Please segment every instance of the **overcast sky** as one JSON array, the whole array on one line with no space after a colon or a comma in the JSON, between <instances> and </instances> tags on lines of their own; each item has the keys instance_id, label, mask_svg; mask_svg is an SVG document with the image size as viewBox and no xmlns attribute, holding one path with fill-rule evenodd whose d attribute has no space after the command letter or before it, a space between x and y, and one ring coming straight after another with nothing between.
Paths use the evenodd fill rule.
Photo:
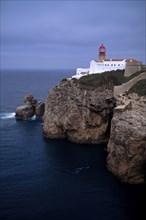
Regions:
<instances>
[{"instance_id":1,"label":"overcast sky","mask_svg":"<svg viewBox=\"0 0 146 220\"><path fill-rule=\"evenodd\" d=\"M109 0L95 1L64 1L22 0L17 1L13 0L1 0L1 68L23 68L27 69L31 68L38 69L58 69L83 67L89 67L89 64L92 59L98 59L98 49L102 42L105 46L107 51L107 58L133 58L146 63L146 20L145 22L146 14L145 1L141 0L117 0L113 1Z\"/></svg>"}]
</instances>

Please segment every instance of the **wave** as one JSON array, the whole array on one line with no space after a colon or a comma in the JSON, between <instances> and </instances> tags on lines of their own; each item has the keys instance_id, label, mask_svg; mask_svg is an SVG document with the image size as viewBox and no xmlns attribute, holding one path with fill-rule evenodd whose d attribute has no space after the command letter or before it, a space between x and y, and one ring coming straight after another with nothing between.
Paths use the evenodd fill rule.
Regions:
<instances>
[{"instance_id":1,"label":"wave","mask_svg":"<svg viewBox=\"0 0 146 220\"><path fill-rule=\"evenodd\" d=\"M32 120L36 120L36 116L35 115L30 119Z\"/></svg>"},{"instance_id":2,"label":"wave","mask_svg":"<svg viewBox=\"0 0 146 220\"><path fill-rule=\"evenodd\" d=\"M0 119L11 119L15 118L15 112L11 113L0 113ZM36 116L35 115L29 120L36 120Z\"/></svg>"},{"instance_id":3,"label":"wave","mask_svg":"<svg viewBox=\"0 0 146 220\"><path fill-rule=\"evenodd\" d=\"M11 113L0 113L0 119L10 119L15 118L15 112Z\"/></svg>"},{"instance_id":4,"label":"wave","mask_svg":"<svg viewBox=\"0 0 146 220\"><path fill-rule=\"evenodd\" d=\"M14 119L15 117L15 112L11 113L0 113L0 119ZM35 114L31 119L29 119L27 120L33 121L37 120L37 118Z\"/></svg>"}]
</instances>

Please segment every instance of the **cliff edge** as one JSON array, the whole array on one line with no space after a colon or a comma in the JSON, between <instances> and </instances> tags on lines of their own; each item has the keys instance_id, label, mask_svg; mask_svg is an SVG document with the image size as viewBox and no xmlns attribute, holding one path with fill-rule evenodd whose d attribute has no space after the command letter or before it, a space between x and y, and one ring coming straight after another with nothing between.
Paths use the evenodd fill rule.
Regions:
<instances>
[{"instance_id":1,"label":"cliff edge","mask_svg":"<svg viewBox=\"0 0 146 220\"><path fill-rule=\"evenodd\" d=\"M77 143L98 144L107 142L109 138L109 128L113 110L115 106L115 101L113 97L113 85L111 84L101 86L97 87L87 86L82 84L77 80L63 80L54 88L50 91L45 105L44 121L43 132L46 138L66 138L71 141Z\"/></svg>"}]
</instances>

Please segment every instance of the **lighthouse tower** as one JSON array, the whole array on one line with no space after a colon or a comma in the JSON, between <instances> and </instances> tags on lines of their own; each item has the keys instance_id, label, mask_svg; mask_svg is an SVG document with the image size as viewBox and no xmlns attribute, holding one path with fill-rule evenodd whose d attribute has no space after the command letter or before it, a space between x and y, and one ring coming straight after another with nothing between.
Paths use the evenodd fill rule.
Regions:
<instances>
[{"instance_id":1,"label":"lighthouse tower","mask_svg":"<svg viewBox=\"0 0 146 220\"><path fill-rule=\"evenodd\" d=\"M106 49L104 45L102 44L99 48L99 59L100 61L105 60L106 56Z\"/></svg>"}]
</instances>

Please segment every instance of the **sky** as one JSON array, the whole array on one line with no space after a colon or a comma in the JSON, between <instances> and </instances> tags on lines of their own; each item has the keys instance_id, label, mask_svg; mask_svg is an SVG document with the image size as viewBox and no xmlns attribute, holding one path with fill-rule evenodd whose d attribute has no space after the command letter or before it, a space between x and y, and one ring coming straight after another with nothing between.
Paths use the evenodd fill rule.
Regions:
<instances>
[{"instance_id":1,"label":"sky","mask_svg":"<svg viewBox=\"0 0 146 220\"><path fill-rule=\"evenodd\" d=\"M1 37L1 49L0 53L1 69L61 69L88 68L91 60L98 59L98 50L100 45L104 44L106 48L106 58L121 59L128 58L139 60L146 64L146 1L140 0L115 0L77 1L69 1L29 0L0 0L1 8L1 17L0 21Z\"/></svg>"}]
</instances>

